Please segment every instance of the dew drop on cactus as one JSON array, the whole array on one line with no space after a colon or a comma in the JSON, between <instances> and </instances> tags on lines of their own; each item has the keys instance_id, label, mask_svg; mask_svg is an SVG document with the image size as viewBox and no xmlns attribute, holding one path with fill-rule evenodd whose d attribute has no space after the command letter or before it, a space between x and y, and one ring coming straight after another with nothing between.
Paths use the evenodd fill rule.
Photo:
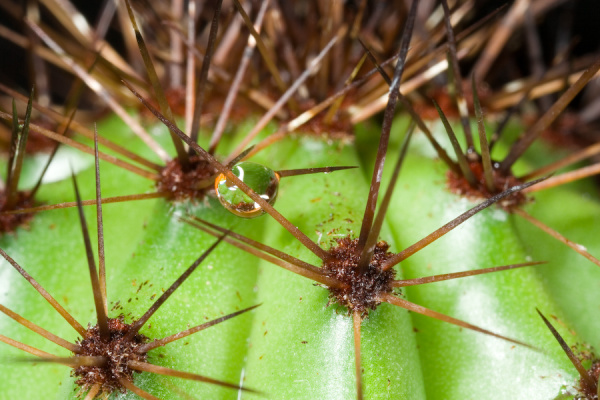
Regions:
<instances>
[{"instance_id":1,"label":"dew drop on cactus","mask_svg":"<svg viewBox=\"0 0 600 400\"><path fill-rule=\"evenodd\" d=\"M249 162L240 162L232 167L232 171L236 176L270 204L274 203L276 199L279 185L279 175L274 171L260 164ZM215 190L222 205L229 211L238 216L246 218L253 218L262 215L264 212L258 203L253 200L241 190L232 182L227 179L224 174L220 174L215 181Z\"/></svg>"}]
</instances>

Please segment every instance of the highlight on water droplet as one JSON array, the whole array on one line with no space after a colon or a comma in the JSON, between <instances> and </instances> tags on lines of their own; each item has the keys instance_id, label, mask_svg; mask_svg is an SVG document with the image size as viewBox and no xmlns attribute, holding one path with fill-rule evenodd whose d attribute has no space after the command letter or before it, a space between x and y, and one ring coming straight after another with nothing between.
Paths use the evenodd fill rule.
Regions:
<instances>
[{"instance_id":1,"label":"highlight on water droplet","mask_svg":"<svg viewBox=\"0 0 600 400\"><path fill-rule=\"evenodd\" d=\"M270 204L274 204L277 196L280 176L274 171L260 164L245 161L234 165L231 170L236 176ZM215 190L219 200L224 207L235 215L246 218L253 218L262 215L264 212L258 203L255 202L232 182L228 180L224 174L220 174L215 181Z\"/></svg>"}]
</instances>

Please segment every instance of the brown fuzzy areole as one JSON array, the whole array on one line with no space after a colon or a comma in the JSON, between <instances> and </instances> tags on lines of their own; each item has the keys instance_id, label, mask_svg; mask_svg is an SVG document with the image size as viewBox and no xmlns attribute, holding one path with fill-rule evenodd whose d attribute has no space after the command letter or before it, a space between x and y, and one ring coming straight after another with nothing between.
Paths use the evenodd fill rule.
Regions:
<instances>
[{"instance_id":1,"label":"brown fuzzy areole","mask_svg":"<svg viewBox=\"0 0 600 400\"><path fill-rule=\"evenodd\" d=\"M511 187L524 184L513 175L503 175L497 168L493 168L492 174L496 190L493 194L488 190L485 181L483 166L480 160L469 162L469 167L473 173L477 182L477 188L472 187L464 177L458 175L450 169L447 173L447 187L452 193L474 199L489 198ZM511 194L497 203L500 207L509 212L514 208L519 206L527 202L527 197L522 192L518 191Z\"/></svg>"},{"instance_id":2,"label":"brown fuzzy areole","mask_svg":"<svg viewBox=\"0 0 600 400\"><path fill-rule=\"evenodd\" d=\"M582 379L580 379L579 384L579 390L581 395L575 397L576 400L597 400L598 396L597 392L590 393L586 390L583 390L586 386ZM598 382L600 378L600 360L594 360L589 370L588 371L592 378L593 382Z\"/></svg>"},{"instance_id":3,"label":"brown fuzzy areole","mask_svg":"<svg viewBox=\"0 0 600 400\"><path fill-rule=\"evenodd\" d=\"M212 181L208 182L211 177L215 175L215 169L206 161L196 156L190 158L190 170L184 171L179 159L175 158L168 162L161 172L160 179L157 183L157 191L170 193L169 198L175 201L182 201L188 199L202 199L206 193L213 185Z\"/></svg>"},{"instance_id":4,"label":"brown fuzzy areole","mask_svg":"<svg viewBox=\"0 0 600 400\"><path fill-rule=\"evenodd\" d=\"M15 232L16 228L26 223L31 220L34 214L32 213L25 213L21 214L8 214L0 215L0 234L5 233L10 233ZM29 197L29 193L25 192L18 192L16 204L10 210L16 210L26 208L34 207L34 200ZM0 211L9 211L4 209L7 200L5 191L0 191Z\"/></svg>"},{"instance_id":5,"label":"brown fuzzy areole","mask_svg":"<svg viewBox=\"0 0 600 400\"><path fill-rule=\"evenodd\" d=\"M132 383L134 371L126 365L130 361L146 362L147 358L147 353L136 353L137 348L148 341L147 337L138 333L130 340L124 340L125 335L129 332L131 325L124 323L124 315L114 318L108 318L110 337L107 341L101 337L98 325L89 327L85 338L78 343L83 350L77 355L86 356L104 357L107 361L103 366L81 366L73 369L72 376L78 377L76 383L86 391L96 384L100 384L102 393L111 393L117 390L125 393L126 389L119 383L119 377Z\"/></svg>"},{"instance_id":6,"label":"brown fuzzy areole","mask_svg":"<svg viewBox=\"0 0 600 400\"><path fill-rule=\"evenodd\" d=\"M594 361L593 361L592 365L589 370L589 371L591 375L596 382L600 380L600 360L596 360Z\"/></svg>"},{"instance_id":7,"label":"brown fuzzy areole","mask_svg":"<svg viewBox=\"0 0 600 400\"><path fill-rule=\"evenodd\" d=\"M362 272L357 268L361 255L356 253L358 240L347 237L337 241L338 245L329 250L332 259L323 265L323 269L330 276L348 285L348 289L329 288L331 299L348 308L349 312L359 311L364 317L370 310L374 310L381 302L378 298L380 293L392 293L392 285L396 272L392 269L382 272L381 267L386 260L392 257L393 253L388 252L389 246L384 240L377 243L370 263L366 271Z\"/></svg>"}]
</instances>

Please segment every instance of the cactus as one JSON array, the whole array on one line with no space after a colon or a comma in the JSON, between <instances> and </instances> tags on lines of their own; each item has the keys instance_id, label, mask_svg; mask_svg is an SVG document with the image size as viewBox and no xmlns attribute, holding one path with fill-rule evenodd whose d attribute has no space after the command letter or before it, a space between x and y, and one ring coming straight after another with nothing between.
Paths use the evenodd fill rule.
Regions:
<instances>
[{"instance_id":1,"label":"cactus","mask_svg":"<svg viewBox=\"0 0 600 400\"><path fill-rule=\"evenodd\" d=\"M297 120L286 121L277 111L296 115L304 109L316 115L312 130L347 128L351 107L327 98L332 111L343 109L341 121L320 113L290 95L273 105L257 123L249 112L231 135L219 142L200 134L199 145L182 133L163 93L130 4L124 1L120 14L131 22L151 84L145 88L134 75L123 84L105 79L111 71L94 74L78 66L34 19L28 25L80 79L103 96L97 82L128 100L127 87L151 112L151 135L140 139L132 131L144 130L135 117L126 123L112 115L97 119L96 129L104 146L109 139L126 148L104 147L93 169L97 137L89 130L91 157L64 145L53 161L54 182L45 182L36 192L37 212L25 227L0 237L2 283L1 304L71 343L66 351L4 316L0 320L0 335L51 354L37 353L38 360L23 355L31 347L2 345L1 398L94 398L103 394L121 398L261 398L435 398L553 398L567 395L593 397L588 385L579 384L577 372L554 339L548 319L540 320L535 308L557 320L560 333L570 343L598 345L594 319L582 315L596 299L597 267L580 256L597 263L595 243L586 236L600 216L596 189L583 183L574 190L559 187L538 195L529 212L590 249L576 245L579 255L528 224L528 214L492 204L534 184L516 184L473 199L451 193L444 186L449 172L466 174L452 161L445 167L430 142L452 149L442 123L425 124L413 110L419 128L432 132L429 140L413 130L403 112L395 118L394 101L408 102L397 95L402 73L412 74L413 59L403 71L412 29L405 29L393 80L365 44L365 55L378 67L379 81L391 85L382 126L371 120L356 126L356 146L344 138L280 134L295 128ZM79 338L104 340L103 329L114 333L118 324L139 328L143 337L123 334L143 348L139 359L125 358L128 368L146 372L127 372L118 379L95 380L91 375L106 366L95 359L55 358L93 354L72 349L83 344ZM33 186L46 160L42 157L22 158L28 129L82 149L89 143L62 136L67 122L47 130L31 119L33 94L21 128L13 115L4 112L1 117L13 122L9 174L22 188ZM245 186L238 160L251 156L251 161L267 166L270 177L280 181L277 194L262 202ZM327 53L352 28L341 29L340 10L321 10L332 22L322 31L327 38L316 58L334 70L335 60ZM10 259L34 277L82 326L65 323L29 285ZM205 92L216 24L206 24L207 43L196 98L202 106ZM529 173L539 161L551 162L554 154L540 147L517 163L514 173ZM196 179L190 191L173 189L181 181L162 179L171 167ZM73 204L53 205L74 198L69 161L84 198L96 208ZM206 329L169 344L155 345L151 342L195 326ZM80 216L83 211L98 239L82 246ZM237 198L271 215L249 220L241 217L253 215L230 203ZM460 82L455 38L448 28L452 75ZM368 299L344 288L369 287L366 270L382 283L376 291L365 290ZM143 157L142 166L117 162L112 155L121 152ZM236 197L210 194L216 177L218 189L237 187ZM313 88L306 80L320 65L315 62L295 82ZM106 264L105 288L90 255ZM580 91L600 66L597 61L582 77ZM391 258L403 262L387 275L380 274ZM457 90L459 116L470 126L461 104L465 94ZM376 216L377 193L382 192L379 208L388 209L383 221ZM336 262L343 260L360 273L347 275ZM190 132L198 132L199 118L186 119ZM472 89L478 121L481 113L475 82ZM446 1L441 2L446 15L438 26L451 25ZM149 310L156 311L143 327L136 325ZM255 148L245 149L256 132L261 140ZM555 200L569 205L569 210L557 214ZM273 6L271 20L290 9ZM397 169L384 168L384 155L389 162L398 159ZM522 126L517 122L504 136L517 135ZM499 141L496 151L510 153L506 141ZM581 273L572 277L565 264L574 264ZM84 59L90 71L103 60ZM209 8L218 22L220 1ZM221 155L222 164L211 160L217 145ZM573 300L577 288L584 288L582 302ZM14 174L12 164L23 165L23 173ZM381 131L382 143L378 150L374 136ZM242 19L246 8L234 0ZM406 20L415 18L417 0ZM359 168L321 175L348 166ZM62 364L73 367L74 378ZM156 97L159 110L148 99ZM130 194L125 202L115 197ZM108 314L108 328L101 327ZM362 249L353 260L355 247Z\"/></svg>"}]
</instances>

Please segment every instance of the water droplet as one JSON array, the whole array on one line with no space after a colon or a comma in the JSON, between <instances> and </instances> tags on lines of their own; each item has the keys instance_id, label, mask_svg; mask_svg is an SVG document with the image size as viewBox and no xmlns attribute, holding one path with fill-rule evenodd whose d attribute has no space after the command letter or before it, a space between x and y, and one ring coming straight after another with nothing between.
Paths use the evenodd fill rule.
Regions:
<instances>
[{"instance_id":1,"label":"water droplet","mask_svg":"<svg viewBox=\"0 0 600 400\"><path fill-rule=\"evenodd\" d=\"M270 204L274 203L277 195L279 182L279 177L276 172L262 165L251 162L240 162L232 167L233 174L255 191L260 197L264 199ZM224 207L235 215L246 218L253 218L262 215L264 212L258 203L255 202L232 182L227 180L224 174L220 174L215 181L215 189L219 200Z\"/></svg>"}]
</instances>

